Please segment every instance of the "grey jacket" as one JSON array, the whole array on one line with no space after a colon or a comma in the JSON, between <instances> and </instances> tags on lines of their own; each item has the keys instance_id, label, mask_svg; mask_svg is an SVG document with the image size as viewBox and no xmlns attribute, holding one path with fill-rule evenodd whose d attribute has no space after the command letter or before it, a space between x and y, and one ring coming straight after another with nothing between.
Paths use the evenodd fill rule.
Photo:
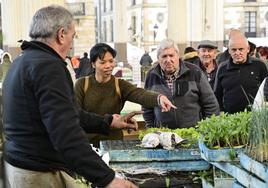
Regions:
<instances>
[{"instance_id":1,"label":"grey jacket","mask_svg":"<svg viewBox=\"0 0 268 188\"><path fill-rule=\"evenodd\" d=\"M190 63L180 60L180 70L179 75L174 84L174 91L172 94L162 74L160 65L155 66L148 72L145 83L145 89L156 91L167 96L177 108L176 110L174 109L168 112L161 112L161 107L149 108L143 108L144 112L144 119L147 127L158 127L162 126L172 128L172 129L179 128L186 128L195 126L198 121L204 118L209 117L214 114L219 115L219 106L216 98L208 82L206 77L200 68Z\"/></svg>"}]
</instances>

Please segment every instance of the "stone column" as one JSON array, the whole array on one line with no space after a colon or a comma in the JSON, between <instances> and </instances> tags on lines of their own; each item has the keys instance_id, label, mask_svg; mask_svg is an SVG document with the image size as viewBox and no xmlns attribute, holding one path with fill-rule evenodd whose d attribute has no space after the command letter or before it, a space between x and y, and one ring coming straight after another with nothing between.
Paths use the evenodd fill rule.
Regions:
<instances>
[{"instance_id":1,"label":"stone column","mask_svg":"<svg viewBox=\"0 0 268 188\"><path fill-rule=\"evenodd\" d=\"M114 6L113 15L113 24L114 36L113 34L114 42L114 47L117 52L117 56L116 58L118 62L124 62L124 66L126 66L130 67L130 66L127 62L127 15L127 1L123 0L124 1L114 0L113 3L114 3L113 8Z\"/></svg>"},{"instance_id":2,"label":"stone column","mask_svg":"<svg viewBox=\"0 0 268 188\"><path fill-rule=\"evenodd\" d=\"M224 35L224 31L223 8L223 0L197 0L168 0L168 37L174 40L178 43L181 56L185 47L188 46L196 47L199 41L207 39L217 42L219 49L221 49L223 45Z\"/></svg>"},{"instance_id":3,"label":"stone column","mask_svg":"<svg viewBox=\"0 0 268 188\"><path fill-rule=\"evenodd\" d=\"M187 0L168 0L168 30L167 34L168 38L173 39L178 44L180 52L180 55L182 55L185 47L187 46L187 18L189 13L187 13Z\"/></svg>"},{"instance_id":4,"label":"stone column","mask_svg":"<svg viewBox=\"0 0 268 188\"><path fill-rule=\"evenodd\" d=\"M186 2L188 3L187 7L187 11L189 15L188 20L188 42L189 40L191 46L196 47L198 42L202 40L209 40L217 42L219 49L221 49L223 45L224 36L224 32L223 7L223 0L200 0L198 1L194 0L190 0Z\"/></svg>"},{"instance_id":5,"label":"stone column","mask_svg":"<svg viewBox=\"0 0 268 188\"><path fill-rule=\"evenodd\" d=\"M20 45L17 41L22 39L27 40L29 39L28 35L31 19L36 10L40 8L51 4L55 4L64 5L65 0L36 0L32 1L26 0L2 0L1 8L2 16L2 21L3 43L3 50L8 51L11 55L13 60L20 52Z\"/></svg>"}]
</instances>

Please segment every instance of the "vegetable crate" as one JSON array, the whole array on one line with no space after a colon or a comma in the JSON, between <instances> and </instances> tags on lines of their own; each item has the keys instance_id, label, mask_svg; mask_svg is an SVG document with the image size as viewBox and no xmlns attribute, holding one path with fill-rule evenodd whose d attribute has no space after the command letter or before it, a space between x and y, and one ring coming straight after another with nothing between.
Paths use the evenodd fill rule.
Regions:
<instances>
[{"instance_id":1,"label":"vegetable crate","mask_svg":"<svg viewBox=\"0 0 268 188\"><path fill-rule=\"evenodd\" d=\"M221 170L220 170L214 166L213 167L213 182L207 180L203 178L202 179L202 187L205 188L233 188L235 180L234 178L225 172Z\"/></svg>"},{"instance_id":2,"label":"vegetable crate","mask_svg":"<svg viewBox=\"0 0 268 188\"><path fill-rule=\"evenodd\" d=\"M237 182L237 186L239 185L240 187L257 188L267 188L268 186L267 182L265 182L257 177L253 174L242 168L240 164L238 163L232 162L234 163L224 162L211 162L212 165L222 170L230 175L235 178L238 183Z\"/></svg>"},{"instance_id":3,"label":"vegetable crate","mask_svg":"<svg viewBox=\"0 0 268 188\"><path fill-rule=\"evenodd\" d=\"M242 150L244 149L240 148L236 148L230 149L231 148L215 149L209 149L200 139L198 143L202 158L209 162L222 162L235 161L239 161L238 157Z\"/></svg>"},{"instance_id":4,"label":"vegetable crate","mask_svg":"<svg viewBox=\"0 0 268 188\"><path fill-rule=\"evenodd\" d=\"M268 188L268 167L252 159L243 153L243 149L234 149L236 157L234 161L230 156L230 149L218 149L212 150L206 147L204 143L199 140L199 146L201 153L201 157L209 162L214 166L220 169L235 178L236 182L233 183L232 187L239 188L249 187L252 188Z\"/></svg>"},{"instance_id":5,"label":"vegetable crate","mask_svg":"<svg viewBox=\"0 0 268 188\"><path fill-rule=\"evenodd\" d=\"M240 163L243 168L252 173L257 177L263 181L265 182L266 187L268 187L268 166L255 160L254 160L250 157L244 153L241 153L240 158Z\"/></svg>"},{"instance_id":6,"label":"vegetable crate","mask_svg":"<svg viewBox=\"0 0 268 188\"><path fill-rule=\"evenodd\" d=\"M117 140L119 141L102 141L100 144L100 149L102 154L109 153L110 160L109 165L114 168L121 170L128 169L144 169L149 168L168 171L192 171L205 170L209 169L209 163L202 159L199 152L198 148L194 149L176 149L172 150L158 149L148 149L140 147L140 141L134 140L123 141Z\"/></svg>"}]
</instances>

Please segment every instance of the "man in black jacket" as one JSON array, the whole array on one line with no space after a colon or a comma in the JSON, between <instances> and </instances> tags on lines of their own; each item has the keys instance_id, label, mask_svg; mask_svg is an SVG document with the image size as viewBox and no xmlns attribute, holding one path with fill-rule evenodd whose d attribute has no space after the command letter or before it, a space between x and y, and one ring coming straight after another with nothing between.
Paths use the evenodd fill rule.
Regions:
<instances>
[{"instance_id":1,"label":"man in black jacket","mask_svg":"<svg viewBox=\"0 0 268 188\"><path fill-rule=\"evenodd\" d=\"M74 179L70 176L75 172L81 175L98 187L121 188L131 188L136 186L130 182L119 178L115 178L115 172L107 166L93 150L87 140L85 132L94 132L108 134L110 129L115 128L128 128L137 129L137 122L131 118L135 113L127 116L113 115L106 115L103 117L78 110L75 106L72 80L64 61L68 52L72 48L72 44L75 33L74 20L72 14L64 8L59 6L49 6L40 9L35 14L32 21L29 34L32 40L31 42L23 41L21 47L23 52L12 64L3 85L3 101L4 113L3 117L5 141L4 148L5 171L6 177L5 182L7 187L49 187L53 188L70 187L76 187Z\"/></svg>"},{"instance_id":2,"label":"man in black jacket","mask_svg":"<svg viewBox=\"0 0 268 188\"><path fill-rule=\"evenodd\" d=\"M226 61L220 64L217 71L214 87L214 91L219 103L222 112L234 113L243 111L247 108L249 108L252 104L259 87L263 80L267 75L267 70L265 64L259 60L248 55L249 51L249 44L247 40L244 35L240 32L236 30L230 37L228 45L228 50L231 57Z\"/></svg>"}]
</instances>

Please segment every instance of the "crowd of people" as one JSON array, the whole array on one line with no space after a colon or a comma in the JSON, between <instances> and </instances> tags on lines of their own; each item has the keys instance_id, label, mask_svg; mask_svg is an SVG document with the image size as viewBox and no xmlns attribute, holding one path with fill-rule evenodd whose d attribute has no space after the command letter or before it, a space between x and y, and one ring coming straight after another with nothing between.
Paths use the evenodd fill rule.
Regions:
<instances>
[{"instance_id":1,"label":"crowd of people","mask_svg":"<svg viewBox=\"0 0 268 188\"><path fill-rule=\"evenodd\" d=\"M114 170L107 166L91 147L90 143L98 144L100 140L109 139L122 139L122 129L134 130L138 129L138 125L133 116L143 114L146 127L167 127L172 129L193 127L201 120L221 112L234 113L246 110L250 110L261 84L264 102L268 99L267 66L268 51L266 47L254 47L238 29L230 32L227 50L219 54L217 45L214 41L203 40L197 45L197 49L186 47L184 56L180 57L179 49L175 41L170 39L164 39L157 46L157 62L153 62L147 51L140 61L144 83L144 88L139 88L124 80L111 75L116 65L115 61L117 52L111 47L104 43L98 43L91 48L89 54L85 52L83 58L73 57L66 57L72 47L73 39L75 35L75 21L73 15L66 9L60 6L48 6L37 10L33 17L29 33L31 41L22 41L21 48L23 53L12 61L11 56L4 54L2 61L10 66L9 71L3 75L3 95L4 153L5 188L28 187L49 187L53 188L70 187L78 187L75 181L75 175L80 175L92 183L92 187L121 188L134 188L139 187L131 182L115 176ZM142 111L133 112L125 115L119 115L126 101L142 104Z\"/></svg>"}]
</instances>

